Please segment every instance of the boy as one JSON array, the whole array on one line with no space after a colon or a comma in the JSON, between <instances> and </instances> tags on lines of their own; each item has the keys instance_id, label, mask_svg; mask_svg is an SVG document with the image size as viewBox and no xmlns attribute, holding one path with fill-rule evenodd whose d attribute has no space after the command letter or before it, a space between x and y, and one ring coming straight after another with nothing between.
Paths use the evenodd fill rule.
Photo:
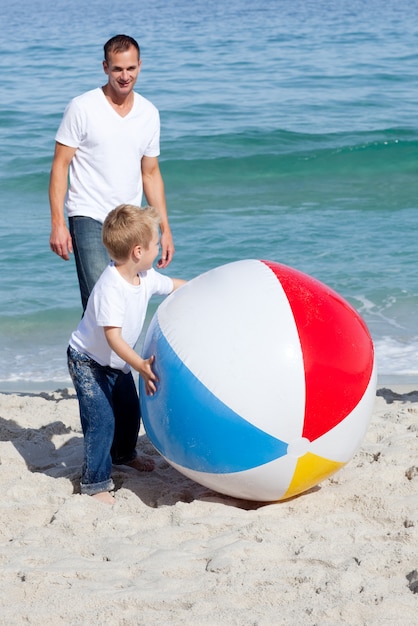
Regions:
<instances>
[{"instance_id":1,"label":"boy","mask_svg":"<svg viewBox=\"0 0 418 626\"><path fill-rule=\"evenodd\" d=\"M140 409L139 400L131 369L138 371L145 381L146 393L152 395L156 390L157 379L152 369L154 357L144 360L134 350L145 320L147 305L153 294L167 295L182 285L185 281L164 276L151 267L159 252L159 212L152 207L140 208L130 205L120 205L108 214L103 225L102 238L112 260L99 279L90 295L84 316L70 338L68 350L68 367L77 394L84 437L84 461L81 480L81 493L88 494L106 503L113 504L111 469L112 463L129 465L141 471L152 471L155 462L150 458L138 458L135 450L140 424Z\"/></svg>"}]
</instances>

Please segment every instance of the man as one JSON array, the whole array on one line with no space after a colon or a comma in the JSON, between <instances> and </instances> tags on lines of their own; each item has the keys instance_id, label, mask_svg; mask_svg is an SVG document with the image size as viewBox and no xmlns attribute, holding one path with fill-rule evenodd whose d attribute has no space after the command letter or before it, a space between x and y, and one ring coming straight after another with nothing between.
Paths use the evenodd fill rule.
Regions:
<instances>
[{"instance_id":1,"label":"man","mask_svg":"<svg viewBox=\"0 0 418 626\"><path fill-rule=\"evenodd\" d=\"M174 252L173 240L168 220L163 181L158 162L160 129L159 112L152 103L133 90L141 68L140 49L134 38L124 35L116 35L105 44L103 67L108 79L105 85L87 92L73 99L67 107L56 137L56 143L50 178L49 193L51 212L51 227L50 246L52 251L65 260L69 260L69 254L74 251L83 309L85 309L91 290L110 260L101 240L102 225L108 213L123 202L141 206L143 192L148 204L158 209L162 220L160 224L162 255L157 265L163 269L171 262ZM69 219L69 231L66 224L64 205Z\"/></svg>"}]
</instances>

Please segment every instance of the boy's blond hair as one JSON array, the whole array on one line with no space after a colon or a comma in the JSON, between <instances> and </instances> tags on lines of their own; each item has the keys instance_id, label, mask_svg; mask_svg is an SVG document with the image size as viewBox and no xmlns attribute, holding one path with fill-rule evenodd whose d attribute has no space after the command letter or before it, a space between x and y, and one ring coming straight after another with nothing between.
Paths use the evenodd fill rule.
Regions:
<instances>
[{"instance_id":1,"label":"boy's blond hair","mask_svg":"<svg viewBox=\"0 0 418 626\"><path fill-rule=\"evenodd\" d=\"M159 212L153 207L146 206L142 208L132 205L126 204L122 204L111 211L107 216L104 222L102 232L102 240L112 260L122 262L127 260L133 248L138 244L145 249L148 249L160 222Z\"/></svg>"}]
</instances>

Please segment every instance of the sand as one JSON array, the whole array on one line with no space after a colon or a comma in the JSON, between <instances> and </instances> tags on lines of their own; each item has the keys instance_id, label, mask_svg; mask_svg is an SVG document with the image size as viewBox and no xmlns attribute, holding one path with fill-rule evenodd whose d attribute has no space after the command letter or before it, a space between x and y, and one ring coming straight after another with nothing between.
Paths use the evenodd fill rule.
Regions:
<instances>
[{"instance_id":1,"label":"sand","mask_svg":"<svg viewBox=\"0 0 418 626\"><path fill-rule=\"evenodd\" d=\"M154 455L158 468L151 474L140 474L129 468L115 471L116 505L107 506L79 493L78 485L82 456L82 440L76 398L72 389L36 394L0 393L0 624L124 626L137 625L245 626L350 624L355 625L418 624L418 390L400 385L378 389L372 420L360 451L347 466L313 490L292 500L271 504L245 502L221 496L185 478L158 456L142 430L138 444L139 451Z\"/></svg>"}]
</instances>

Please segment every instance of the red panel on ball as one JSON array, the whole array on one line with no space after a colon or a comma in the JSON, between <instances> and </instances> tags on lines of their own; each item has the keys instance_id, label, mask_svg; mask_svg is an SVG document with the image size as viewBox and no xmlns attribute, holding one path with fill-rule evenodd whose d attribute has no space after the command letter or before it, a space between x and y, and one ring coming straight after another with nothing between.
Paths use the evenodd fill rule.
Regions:
<instances>
[{"instance_id":1,"label":"red panel on ball","mask_svg":"<svg viewBox=\"0 0 418 626\"><path fill-rule=\"evenodd\" d=\"M304 426L302 436L313 441L337 425L357 406L365 391L372 375L374 358L373 344L365 323L352 306L333 290L317 280L297 270L275 262L263 261L274 273L282 285L292 310L299 336L304 361L306 394Z\"/></svg>"}]
</instances>

